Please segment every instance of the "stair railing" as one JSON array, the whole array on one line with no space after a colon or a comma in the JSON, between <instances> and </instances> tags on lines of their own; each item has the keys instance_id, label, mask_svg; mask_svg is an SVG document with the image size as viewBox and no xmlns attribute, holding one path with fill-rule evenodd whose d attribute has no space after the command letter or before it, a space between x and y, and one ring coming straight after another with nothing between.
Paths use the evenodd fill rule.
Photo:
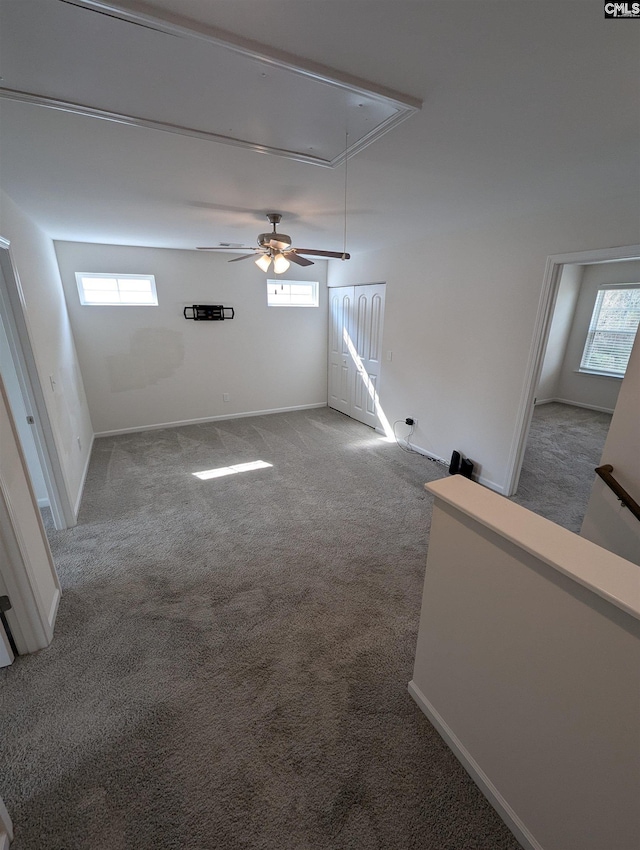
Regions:
<instances>
[{"instance_id":1,"label":"stair railing","mask_svg":"<svg viewBox=\"0 0 640 850\"><path fill-rule=\"evenodd\" d=\"M607 464L594 469L599 476L615 494L625 507L627 507L636 518L640 521L640 506L615 478L613 475L613 465Z\"/></svg>"}]
</instances>

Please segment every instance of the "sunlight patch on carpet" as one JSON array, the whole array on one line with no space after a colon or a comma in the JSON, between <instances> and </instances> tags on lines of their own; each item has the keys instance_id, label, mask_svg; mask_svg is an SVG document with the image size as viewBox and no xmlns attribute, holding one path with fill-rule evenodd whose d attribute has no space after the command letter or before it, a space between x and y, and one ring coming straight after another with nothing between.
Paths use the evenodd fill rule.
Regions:
<instances>
[{"instance_id":1,"label":"sunlight patch on carpet","mask_svg":"<svg viewBox=\"0 0 640 850\"><path fill-rule=\"evenodd\" d=\"M202 480L206 480L249 471L271 467L274 465L260 460L234 465L192 473L196 477Z\"/></svg>"}]
</instances>

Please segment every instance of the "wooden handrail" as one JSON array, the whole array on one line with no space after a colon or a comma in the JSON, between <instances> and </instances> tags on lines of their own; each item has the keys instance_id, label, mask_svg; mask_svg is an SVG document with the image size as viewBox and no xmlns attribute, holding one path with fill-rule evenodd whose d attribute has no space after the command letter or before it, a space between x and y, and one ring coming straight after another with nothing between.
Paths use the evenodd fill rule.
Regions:
<instances>
[{"instance_id":1,"label":"wooden handrail","mask_svg":"<svg viewBox=\"0 0 640 850\"><path fill-rule=\"evenodd\" d=\"M636 518L640 521L640 506L613 476L613 466L608 464L595 468L595 471L610 488L625 507L627 507Z\"/></svg>"}]
</instances>

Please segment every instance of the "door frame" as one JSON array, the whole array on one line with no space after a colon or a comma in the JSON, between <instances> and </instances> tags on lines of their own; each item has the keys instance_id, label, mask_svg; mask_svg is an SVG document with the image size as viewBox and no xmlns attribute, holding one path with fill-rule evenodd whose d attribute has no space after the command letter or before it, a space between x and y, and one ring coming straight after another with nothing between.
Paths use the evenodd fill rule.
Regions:
<instances>
[{"instance_id":1,"label":"door frame","mask_svg":"<svg viewBox=\"0 0 640 850\"><path fill-rule=\"evenodd\" d=\"M6 835L9 842L13 840L13 827L11 818L1 797L0 798L0 850L2 850L3 846L4 835Z\"/></svg>"},{"instance_id":2,"label":"door frame","mask_svg":"<svg viewBox=\"0 0 640 850\"><path fill-rule=\"evenodd\" d=\"M76 515L68 496L62 468L30 339L24 311L24 297L15 265L10 250L10 241L0 236L0 305L10 349L12 354L27 413L33 417L33 435L45 482L55 527L59 530L76 526Z\"/></svg>"},{"instance_id":3,"label":"door frame","mask_svg":"<svg viewBox=\"0 0 640 850\"><path fill-rule=\"evenodd\" d=\"M522 467L526 445L534 409L535 396L540 378L563 269L565 265L588 265L600 263L640 259L640 245L612 247L564 254L549 255L547 259L542 289L520 403L516 420L516 426L507 464L505 495L510 496L516 493Z\"/></svg>"},{"instance_id":4,"label":"door frame","mask_svg":"<svg viewBox=\"0 0 640 850\"><path fill-rule=\"evenodd\" d=\"M9 418L8 424L13 433L13 445L21 471L9 478L0 475L0 594L9 596L11 607L6 613L6 618L19 654L33 653L48 646L53 638L55 618L61 595L61 589L24 457L4 386L0 376L0 401ZM21 486L21 481L28 488L33 514L39 526L43 544L43 554L51 571L54 587L50 608L46 610L38 588L31 554L25 540L14 495L15 488Z\"/></svg>"}]
</instances>

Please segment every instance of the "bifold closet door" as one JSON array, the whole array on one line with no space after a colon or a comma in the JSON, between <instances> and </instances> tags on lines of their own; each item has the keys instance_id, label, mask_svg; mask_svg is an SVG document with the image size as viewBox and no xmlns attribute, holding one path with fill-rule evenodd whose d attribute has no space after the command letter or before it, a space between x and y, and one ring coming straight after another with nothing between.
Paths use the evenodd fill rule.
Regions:
<instances>
[{"instance_id":1,"label":"bifold closet door","mask_svg":"<svg viewBox=\"0 0 640 850\"><path fill-rule=\"evenodd\" d=\"M330 288L330 319L328 401L329 406L375 428L379 425L377 410L382 357L382 337L384 314L385 284L369 284L361 286Z\"/></svg>"}]
</instances>

